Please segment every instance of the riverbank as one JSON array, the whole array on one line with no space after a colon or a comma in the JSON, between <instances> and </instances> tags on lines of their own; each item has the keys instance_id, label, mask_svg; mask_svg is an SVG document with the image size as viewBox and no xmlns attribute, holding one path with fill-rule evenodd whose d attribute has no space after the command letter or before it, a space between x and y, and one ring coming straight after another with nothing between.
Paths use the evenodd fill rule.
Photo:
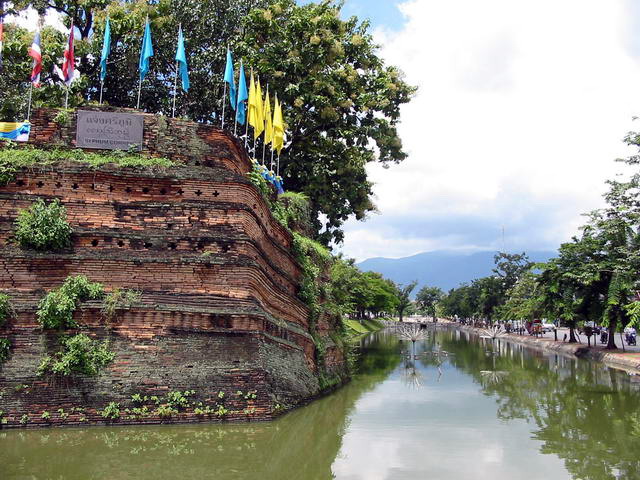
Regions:
<instances>
[{"instance_id":1,"label":"riverbank","mask_svg":"<svg viewBox=\"0 0 640 480\"><path fill-rule=\"evenodd\" d=\"M580 343L571 343L545 338L538 338L527 335L523 336L515 334L505 334L499 338L509 342L521 344L528 347L548 352L558 353L583 359L587 359L600 362L612 368L623 370L630 374L640 375L640 353L615 351L608 351L601 347L596 346L590 347ZM454 323L448 323L452 328L473 333L479 335L484 334L484 329L461 325Z\"/></svg>"}]
</instances>

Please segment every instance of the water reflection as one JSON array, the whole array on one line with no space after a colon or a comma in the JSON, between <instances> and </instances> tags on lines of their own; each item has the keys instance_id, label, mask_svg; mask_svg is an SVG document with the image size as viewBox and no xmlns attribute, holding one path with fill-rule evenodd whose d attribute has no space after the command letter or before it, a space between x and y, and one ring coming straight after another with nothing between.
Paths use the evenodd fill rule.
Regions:
<instances>
[{"instance_id":1,"label":"water reflection","mask_svg":"<svg viewBox=\"0 0 640 480\"><path fill-rule=\"evenodd\" d=\"M127 427L20 431L0 431L0 479L148 479L169 478L198 479L402 479L558 479L606 480L639 478L640 417L638 385L628 376L596 364L532 352L499 339L489 341L471 337L463 332L435 332L419 342L403 341L389 331L363 339L359 374L349 386L271 423L216 425Z\"/></svg>"}]
</instances>

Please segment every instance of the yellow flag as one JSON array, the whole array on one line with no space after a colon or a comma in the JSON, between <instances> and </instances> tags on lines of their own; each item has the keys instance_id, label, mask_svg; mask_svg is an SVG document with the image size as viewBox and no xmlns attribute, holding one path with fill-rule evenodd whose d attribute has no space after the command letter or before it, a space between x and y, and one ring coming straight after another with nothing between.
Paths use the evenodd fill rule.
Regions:
<instances>
[{"instance_id":1,"label":"yellow flag","mask_svg":"<svg viewBox=\"0 0 640 480\"><path fill-rule=\"evenodd\" d=\"M256 111L254 128L254 139L256 139L261 135L264 130L264 118L262 96L262 92L259 77L256 83L256 87L255 102L256 106L255 111Z\"/></svg>"},{"instance_id":2,"label":"yellow flag","mask_svg":"<svg viewBox=\"0 0 640 480\"><path fill-rule=\"evenodd\" d=\"M257 123L257 117L256 86L253 71L251 71L251 75L249 91L248 106L248 122L255 130Z\"/></svg>"},{"instance_id":3,"label":"yellow flag","mask_svg":"<svg viewBox=\"0 0 640 480\"><path fill-rule=\"evenodd\" d=\"M273 135L272 114L269 94L268 87L264 101L264 109L263 109L265 121L265 135L264 139L265 145L271 143L273 139Z\"/></svg>"},{"instance_id":4,"label":"yellow flag","mask_svg":"<svg viewBox=\"0 0 640 480\"><path fill-rule=\"evenodd\" d=\"M284 145L284 125L282 112L281 105L279 102L276 93L275 100L273 119L273 138L272 149L277 151L278 155L279 155Z\"/></svg>"}]
</instances>

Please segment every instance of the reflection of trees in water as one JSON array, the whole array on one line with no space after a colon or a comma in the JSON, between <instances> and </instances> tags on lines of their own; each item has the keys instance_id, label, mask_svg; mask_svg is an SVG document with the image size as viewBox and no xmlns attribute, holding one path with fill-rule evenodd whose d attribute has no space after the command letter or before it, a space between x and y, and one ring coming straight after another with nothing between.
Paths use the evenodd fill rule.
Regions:
<instances>
[{"instance_id":1,"label":"reflection of trees in water","mask_svg":"<svg viewBox=\"0 0 640 480\"><path fill-rule=\"evenodd\" d=\"M575 479L592 480L640 479L640 395L627 376L594 363L528 351L521 346L498 340L495 347L500 354L488 356L475 340L462 337L456 341L451 333L440 336L447 349L456 353L451 363L472 376L481 386L484 393L495 398L498 405L498 417L505 420L518 419L532 420L537 427L532 436L542 442L541 453L556 455L563 459L566 467ZM495 381L487 382L482 371L503 371L508 373Z\"/></svg>"},{"instance_id":2,"label":"reflection of trees in water","mask_svg":"<svg viewBox=\"0 0 640 480\"><path fill-rule=\"evenodd\" d=\"M0 431L0 477L40 479L59 478L87 479L91 478L115 480L134 477L140 480L164 478L269 479L332 479L331 466L340 450L349 415L358 399L385 379L400 363L398 341L394 336L380 335L375 342L367 341L362 348L365 353L359 359L361 374L350 384L333 394L286 415L276 421L245 424L173 425L158 426L18 431Z\"/></svg>"}]
</instances>

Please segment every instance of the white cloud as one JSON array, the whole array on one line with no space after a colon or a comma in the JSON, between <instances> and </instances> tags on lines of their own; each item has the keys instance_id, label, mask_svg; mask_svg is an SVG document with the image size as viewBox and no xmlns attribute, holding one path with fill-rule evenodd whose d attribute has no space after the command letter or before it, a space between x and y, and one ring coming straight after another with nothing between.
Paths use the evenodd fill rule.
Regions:
<instances>
[{"instance_id":1,"label":"white cloud","mask_svg":"<svg viewBox=\"0 0 640 480\"><path fill-rule=\"evenodd\" d=\"M383 57L404 71L408 82L420 87L416 98L403 108L400 133L410 157L402 164L387 170L371 165L370 170L381 215L369 224L348 223L344 252L361 260L372 256L404 256L427 250L447 248L493 249L501 242L501 225L506 226L506 243L521 248L555 248L562 241L568 240L582 220L580 214L600 206L605 181L622 168L612 160L631 153L621 141L626 132L634 128L632 116L640 112L640 62L633 55L633 45L639 44L630 22L630 2L591 0L482 0L411 0L399 6L407 19L402 31L377 31ZM455 218L476 219L479 233L483 228L495 232L495 240L420 229L433 219L445 216L455 223ZM386 227L401 217L404 224Z\"/></svg>"}]
</instances>

